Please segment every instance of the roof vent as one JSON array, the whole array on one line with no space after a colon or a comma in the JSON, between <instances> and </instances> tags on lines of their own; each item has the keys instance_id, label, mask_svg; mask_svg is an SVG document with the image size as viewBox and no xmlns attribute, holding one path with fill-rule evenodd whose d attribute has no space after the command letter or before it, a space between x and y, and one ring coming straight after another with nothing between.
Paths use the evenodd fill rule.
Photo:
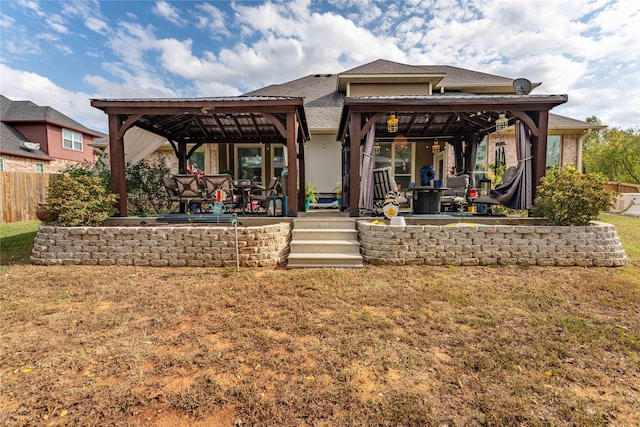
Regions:
<instances>
[{"instance_id":1,"label":"roof vent","mask_svg":"<svg viewBox=\"0 0 640 427\"><path fill-rule=\"evenodd\" d=\"M315 74L314 77L321 77L321 75L319 74Z\"/></svg>"},{"instance_id":2,"label":"roof vent","mask_svg":"<svg viewBox=\"0 0 640 427\"><path fill-rule=\"evenodd\" d=\"M33 152L40 149L40 144L31 142L25 142L23 143L24 147L23 148L28 151L31 152Z\"/></svg>"}]
</instances>

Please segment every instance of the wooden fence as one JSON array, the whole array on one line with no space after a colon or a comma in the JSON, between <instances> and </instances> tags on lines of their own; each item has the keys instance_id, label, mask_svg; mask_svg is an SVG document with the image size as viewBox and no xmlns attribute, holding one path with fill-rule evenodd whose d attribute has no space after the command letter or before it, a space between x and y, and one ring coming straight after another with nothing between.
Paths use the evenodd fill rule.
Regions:
<instances>
[{"instance_id":1,"label":"wooden fence","mask_svg":"<svg viewBox=\"0 0 640 427\"><path fill-rule=\"evenodd\" d=\"M606 190L614 191L620 193L640 193L640 184L625 183L619 182L613 182L609 181L605 186Z\"/></svg>"},{"instance_id":2,"label":"wooden fence","mask_svg":"<svg viewBox=\"0 0 640 427\"><path fill-rule=\"evenodd\" d=\"M0 211L0 223L4 223L33 220L37 219L36 214L37 205L46 202L46 192L49 181L55 174L32 173L26 172L0 172L0 200L2 203Z\"/></svg>"}]
</instances>

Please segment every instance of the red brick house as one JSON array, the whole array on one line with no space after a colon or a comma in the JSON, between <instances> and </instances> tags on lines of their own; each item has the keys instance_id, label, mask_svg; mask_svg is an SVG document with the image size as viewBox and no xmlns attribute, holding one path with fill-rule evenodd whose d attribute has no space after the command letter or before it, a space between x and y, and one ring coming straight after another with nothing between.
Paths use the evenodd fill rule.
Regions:
<instances>
[{"instance_id":1,"label":"red brick house","mask_svg":"<svg viewBox=\"0 0 640 427\"><path fill-rule=\"evenodd\" d=\"M52 108L48 106L39 106L30 101L14 101L0 94L0 171L50 173L56 172L70 164L74 163L94 161L93 141L105 135L90 129Z\"/></svg>"}]
</instances>

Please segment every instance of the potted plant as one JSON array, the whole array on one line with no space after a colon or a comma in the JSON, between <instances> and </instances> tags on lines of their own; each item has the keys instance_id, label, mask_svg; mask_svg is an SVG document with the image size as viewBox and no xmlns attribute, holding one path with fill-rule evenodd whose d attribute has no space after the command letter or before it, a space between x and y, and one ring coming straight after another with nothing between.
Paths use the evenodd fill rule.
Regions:
<instances>
[{"instance_id":1,"label":"potted plant","mask_svg":"<svg viewBox=\"0 0 640 427\"><path fill-rule=\"evenodd\" d=\"M318 191L316 187L311 184L312 183L306 182L304 191L305 197L305 211L308 211L310 203L317 203L318 201Z\"/></svg>"},{"instance_id":2,"label":"potted plant","mask_svg":"<svg viewBox=\"0 0 640 427\"><path fill-rule=\"evenodd\" d=\"M338 182L336 183L336 187L334 187L334 189L336 192L336 196L338 203L338 207L341 212L342 208L342 202L343 198L342 186L340 182Z\"/></svg>"}]
</instances>

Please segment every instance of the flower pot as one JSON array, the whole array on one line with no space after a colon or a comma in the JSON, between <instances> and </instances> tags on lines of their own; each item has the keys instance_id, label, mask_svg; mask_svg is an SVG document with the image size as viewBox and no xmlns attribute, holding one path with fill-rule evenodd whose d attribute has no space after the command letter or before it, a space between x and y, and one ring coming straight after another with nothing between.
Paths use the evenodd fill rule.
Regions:
<instances>
[{"instance_id":1,"label":"flower pot","mask_svg":"<svg viewBox=\"0 0 640 427\"><path fill-rule=\"evenodd\" d=\"M309 210L310 205L310 201L311 200L307 199L305 201L305 212L308 212Z\"/></svg>"},{"instance_id":2,"label":"flower pot","mask_svg":"<svg viewBox=\"0 0 640 427\"><path fill-rule=\"evenodd\" d=\"M57 214L50 210L46 209L37 209L36 211L36 215L39 220L44 223L46 223L54 221L57 219Z\"/></svg>"}]
</instances>

